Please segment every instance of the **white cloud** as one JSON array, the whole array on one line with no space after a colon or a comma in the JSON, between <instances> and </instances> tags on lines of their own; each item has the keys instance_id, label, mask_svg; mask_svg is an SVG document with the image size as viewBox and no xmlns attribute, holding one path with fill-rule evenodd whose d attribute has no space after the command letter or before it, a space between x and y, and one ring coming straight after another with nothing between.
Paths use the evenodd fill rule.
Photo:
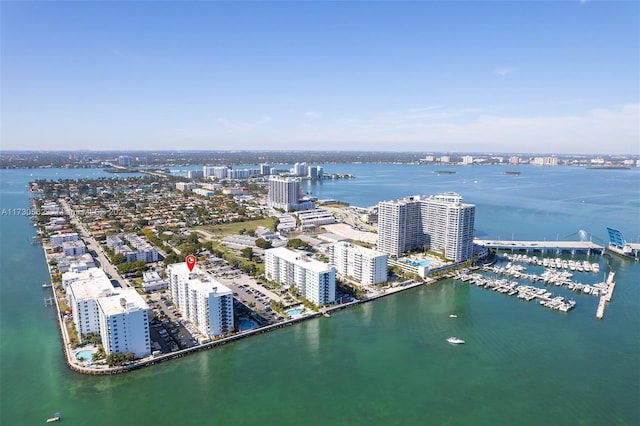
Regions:
<instances>
[{"instance_id":1,"label":"white cloud","mask_svg":"<svg viewBox=\"0 0 640 426\"><path fill-rule=\"evenodd\" d=\"M494 74L495 73L503 77L514 72L517 69L513 68L503 67L505 68L499 68L494 70Z\"/></svg>"},{"instance_id":2,"label":"white cloud","mask_svg":"<svg viewBox=\"0 0 640 426\"><path fill-rule=\"evenodd\" d=\"M321 116L321 114L317 112L313 111L309 111L304 113L304 115L308 117L317 118Z\"/></svg>"},{"instance_id":3,"label":"white cloud","mask_svg":"<svg viewBox=\"0 0 640 426\"><path fill-rule=\"evenodd\" d=\"M323 132L310 134L299 139L310 142L322 142L327 145L332 141L341 141L343 149L350 142L349 149L363 148L397 150L449 149L456 151L478 150L512 152L599 153L613 153L640 154L640 104L629 104L605 108L595 108L579 114L559 116L541 115L524 117L489 115L476 109L442 110L439 115L412 114L410 109L405 112L385 113L355 122L337 121Z\"/></svg>"}]
</instances>

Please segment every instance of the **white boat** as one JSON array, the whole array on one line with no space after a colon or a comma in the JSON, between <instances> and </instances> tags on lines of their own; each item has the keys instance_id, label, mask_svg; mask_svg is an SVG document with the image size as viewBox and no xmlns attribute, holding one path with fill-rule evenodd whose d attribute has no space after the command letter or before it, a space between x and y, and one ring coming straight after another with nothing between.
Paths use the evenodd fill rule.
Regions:
<instances>
[{"instance_id":1,"label":"white boat","mask_svg":"<svg viewBox=\"0 0 640 426\"><path fill-rule=\"evenodd\" d=\"M464 344L465 342L465 341L459 338L455 337L449 337L447 340L447 342L454 344Z\"/></svg>"},{"instance_id":2,"label":"white boat","mask_svg":"<svg viewBox=\"0 0 640 426\"><path fill-rule=\"evenodd\" d=\"M451 314L450 313L449 318L457 318L457 315L455 314Z\"/></svg>"},{"instance_id":3,"label":"white boat","mask_svg":"<svg viewBox=\"0 0 640 426\"><path fill-rule=\"evenodd\" d=\"M52 285L48 283L43 283L42 286L42 288L48 288L52 287Z\"/></svg>"},{"instance_id":4,"label":"white boat","mask_svg":"<svg viewBox=\"0 0 640 426\"><path fill-rule=\"evenodd\" d=\"M53 417L47 419L46 421L47 423L56 422L60 420L61 418L60 413L55 413Z\"/></svg>"}]
</instances>

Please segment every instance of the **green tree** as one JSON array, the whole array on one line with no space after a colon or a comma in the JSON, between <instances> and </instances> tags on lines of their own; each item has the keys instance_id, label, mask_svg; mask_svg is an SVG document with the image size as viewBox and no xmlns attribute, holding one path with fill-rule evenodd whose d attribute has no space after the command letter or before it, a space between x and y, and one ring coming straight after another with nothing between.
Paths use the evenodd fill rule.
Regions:
<instances>
[{"instance_id":1,"label":"green tree","mask_svg":"<svg viewBox=\"0 0 640 426\"><path fill-rule=\"evenodd\" d=\"M306 242L298 238L294 238L287 241L286 247L292 249L298 249L300 248L305 249L311 249L311 246Z\"/></svg>"},{"instance_id":2,"label":"green tree","mask_svg":"<svg viewBox=\"0 0 640 426\"><path fill-rule=\"evenodd\" d=\"M111 262L115 265L117 265L124 264L126 261L126 257L125 255L121 253L116 253L118 254L114 254L111 258Z\"/></svg>"},{"instance_id":3,"label":"green tree","mask_svg":"<svg viewBox=\"0 0 640 426\"><path fill-rule=\"evenodd\" d=\"M253 251L251 247L246 247L241 250L241 255L249 260L252 260L253 256L254 256Z\"/></svg>"},{"instance_id":4,"label":"green tree","mask_svg":"<svg viewBox=\"0 0 640 426\"><path fill-rule=\"evenodd\" d=\"M175 252L171 251L164 259L163 263L166 265L177 263L179 263L181 259Z\"/></svg>"},{"instance_id":5,"label":"green tree","mask_svg":"<svg viewBox=\"0 0 640 426\"><path fill-rule=\"evenodd\" d=\"M199 244L199 238L197 233L195 232L191 232L187 239L187 243L195 245Z\"/></svg>"},{"instance_id":6,"label":"green tree","mask_svg":"<svg viewBox=\"0 0 640 426\"><path fill-rule=\"evenodd\" d=\"M271 242L267 240L262 238L258 238L255 242L256 246L263 249L267 249L272 247L272 243Z\"/></svg>"}]
</instances>

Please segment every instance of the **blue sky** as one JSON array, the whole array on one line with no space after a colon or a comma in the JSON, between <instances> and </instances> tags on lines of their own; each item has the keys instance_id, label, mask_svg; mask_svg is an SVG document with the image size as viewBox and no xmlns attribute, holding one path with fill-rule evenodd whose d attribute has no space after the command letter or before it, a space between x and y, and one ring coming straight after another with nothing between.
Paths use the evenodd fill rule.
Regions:
<instances>
[{"instance_id":1,"label":"blue sky","mask_svg":"<svg viewBox=\"0 0 640 426\"><path fill-rule=\"evenodd\" d=\"M1 149L24 149L154 149L394 150L589 153L640 153L640 3L632 1L327 2L1 2Z\"/></svg>"}]
</instances>

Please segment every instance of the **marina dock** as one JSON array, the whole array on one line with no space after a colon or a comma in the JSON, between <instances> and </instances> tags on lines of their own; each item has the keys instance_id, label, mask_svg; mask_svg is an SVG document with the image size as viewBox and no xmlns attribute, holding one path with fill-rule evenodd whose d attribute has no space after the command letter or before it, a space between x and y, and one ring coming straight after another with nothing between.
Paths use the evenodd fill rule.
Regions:
<instances>
[{"instance_id":1,"label":"marina dock","mask_svg":"<svg viewBox=\"0 0 640 426\"><path fill-rule=\"evenodd\" d=\"M600 298L599 303L596 314L596 319L602 319L604 315L604 311L606 306L606 303L611 301L612 296L615 286L614 278L615 274L615 271L610 271L606 282L607 286L607 290Z\"/></svg>"},{"instance_id":2,"label":"marina dock","mask_svg":"<svg viewBox=\"0 0 640 426\"><path fill-rule=\"evenodd\" d=\"M515 296L528 302L535 299L539 299L539 305L552 309L567 312L575 307L576 302L573 300L566 300L561 296L555 296L550 292L543 288L527 285L522 285L515 281L509 281L505 279L492 278L484 276L478 273L466 273L462 272L455 276L454 278L464 282L468 282L477 286L488 289L511 296Z\"/></svg>"},{"instance_id":3,"label":"marina dock","mask_svg":"<svg viewBox=\"0 0 640 426\"><path fill-rule=\"evenodd\" d=\"M576 303L574 300L568 300L561 296L555 296L547 289L521 283L510 279L524 280L549 286L555 286L566 287L572 291L594 296L600 297L596 317L602 320L606 303L610 302L615 286L614 278L616 273L611 269L606 281L590 284L585 284L572 280L573 272L590 273L599 274L599 264L594 262L547 257L530 256L519 253L504 253L502 256L509 261L506 266L486 265L482 266L483 271L495 274L495 276L489 276L465 270L457 272L454 278L461 281L466 282L527 301L537 299L540 305L552 309L567 312L575 307ZM538 274L525 272L527 268L517 263L531 264L545 267L544 273Z\"/></svg>"}]
</instances>

